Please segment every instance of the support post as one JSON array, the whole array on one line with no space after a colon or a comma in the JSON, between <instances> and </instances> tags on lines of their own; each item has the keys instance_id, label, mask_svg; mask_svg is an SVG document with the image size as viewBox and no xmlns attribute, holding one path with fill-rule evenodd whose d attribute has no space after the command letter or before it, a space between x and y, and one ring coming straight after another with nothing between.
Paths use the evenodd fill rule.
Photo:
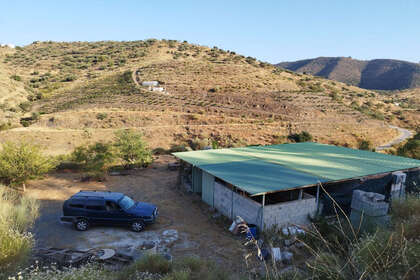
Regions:
<instances>
[{"instance_id":1,"label":"support post","mask_svg":"<svg viewBox=\"0 0 420 280\"><path fill-rule=\"evenodd\" d=\"M261 216L261 220L260 229L261 231L264 230L264 214L265 198L265 194L263 194L262 199Z\"/></svg>"},{"instance_id":2,"label":"support post","mask_svg":"<svg viewBox=\"0 0 420 280\"><path fill-rule=\"evenodd\" d=\"M318 183L317 187L316 198L316 205L317 203L316 207L317 211L316 209L317 212L315 213L319 214L319 197L320 187Z\"/></svg>"},{"instance_id":3,"label":"support post","mask_svg":"<svg viewBox=\"0 0 420 280\"><path fill-rule=\"evenodd\" d=\"M299 192L299 196L298 200L302 200L303 196L303 189L300 189Z\"/></svg>"},{"instance_id":4,"label":"support post","mask_svg":"<svg viewBox=\"0 0 420 280\"><path fill-rule=\"evenodd\" d=\"M234 219L233 214L233 210L234 204L233 200L234 192L234 188L232 188L231 193L231 217L232 221Z\"/></svg>"}]
</instances>

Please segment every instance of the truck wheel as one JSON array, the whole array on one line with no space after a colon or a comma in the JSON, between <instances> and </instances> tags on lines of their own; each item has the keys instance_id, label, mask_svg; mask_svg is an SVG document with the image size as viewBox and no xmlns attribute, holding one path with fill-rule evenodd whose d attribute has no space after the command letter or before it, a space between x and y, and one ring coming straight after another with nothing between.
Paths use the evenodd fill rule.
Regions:
<instances>
[{"instance_id":1,"label":"truck wheel","mask_svg":"<svg viewBox=\"0 0 420 280\"><path fill-rule=\"evenodd\" d=\"M131 229L135 232L141 232L145 227L145 226L144 222L140 221L134 221L131 225Z\"/></svg>"},{"instance_id":2,"label":"truck wheel","mask_svg":"<svg viewBox=\"0 0 420 280\"><path fill-rule=\"evenodd\" d=\"M81 231L86 231L88 229L89 225L88 221L85 219L80 219L76 221L74 225L75 225L76 230Z\"/></svg>"}]
</instances>

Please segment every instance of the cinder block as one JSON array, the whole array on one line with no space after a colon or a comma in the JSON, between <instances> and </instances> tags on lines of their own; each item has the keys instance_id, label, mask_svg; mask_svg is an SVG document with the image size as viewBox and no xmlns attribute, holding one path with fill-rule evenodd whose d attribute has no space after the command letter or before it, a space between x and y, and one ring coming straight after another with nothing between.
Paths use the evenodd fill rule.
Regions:
<instances>
[{"instance_id":1,"label":"cinder block","mask_svg":"<svg viewBox=\"0 0 420 280\"><path fill-rule=\"evenodd\" d=\"M366 215L371 216L382 216L388 214L389 204L384 201L385 196L381 194L369 192L365 192L360 190L355 190L352 197L351 208L362 212Z\"/></svg>"}]
</instances>

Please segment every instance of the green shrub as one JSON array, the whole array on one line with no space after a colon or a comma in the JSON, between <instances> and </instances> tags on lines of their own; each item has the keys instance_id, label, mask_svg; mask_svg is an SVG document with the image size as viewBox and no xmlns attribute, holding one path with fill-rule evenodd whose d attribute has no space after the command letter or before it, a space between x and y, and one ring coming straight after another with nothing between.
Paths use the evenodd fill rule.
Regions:
<instances>
[{"instance_id":1,"label":"green shrub","mask_svg":"<svg viewBox=\"0 0 420 280\"><path fill-rule=\"evenodd\" d=\"M74 75L68 75L66 76L60 81L65 82L70 82L76 80L76 76Z\"/></svg>"},{"instance_id":2,"label":"green shrub","mask_svg":"<svg viewBox=\"0 0 420 280\"><path fill-rule=\"evenodd\" d=\"M111 144L98 142L90 145L76 147L76 148L71 155L71 161L75 162L81 166L82 170L89 172L96 172L100 173L105 171L115 160L115 155Z\"/></svg>"},{"instance_id":3,"label":"green shrub","mask_svg":"<svg viewBox=\"0 0 420 280\"><path fill-rule=\"evenodd\" d=\"M153 273L166 274L172 271L172 263L167 260L161 255L151 255L149 256L141 259L133 265L136 271L147 272Z\"/></svg>"},{"instance_id":4,"label":"green shrub","mask_svg":"<svg viewBox=\"0 0 420 280\"><path fill-rule=\"evenodd\" d=\"M106 114L108 113L98 113L96 116L96 117L98 120L102 120L106 119L108 115Z\"/></svg>"},{"instance_id":5,"label":"green shrub","mask_svg":"<svg viewBox=\"0 0 420 280\"><path fill-rule=\"evenodd\" d=\"M12 75L10 78L16 81L21 81L22 79L20 76L16 75Z\"/></svg>"},{"instance_id":6,"label":"green shrub","mask_svg":"<svg viewBox=\"0 0 420 280\"><path fill-rule=\"evenodd\" d=\"M363 150L372 150L372 145L370 141L366 140L361 140L358 145L358 149Z\"/></svg>"},{"instance_id":7,"label":"green shrub","mask_svg":"<svg viewBox=\"0 0 420 280\"><path fill-rule=\"evenodd\" d=\"M313 139L312 135L308 132L307 131L303 131L300 133L290 134L288 137L289 140L296 142L309 142L313 140Z\"/></svg>"},{"instance_id":8,"label":"green shrub","mask_svg":"<svg viewBox=\"0 0 420 280\"><path fill-rule=\"evenodd\" d=\"M3 148L0 153L0 177L6 184L21 185L25 188L25 184L29 179L33 179L42 176L54 168L55 164L52 159L43 155L39 147L26 143L15 144L17 143L6 142L3 146Z\"/></svg>"},{"instance_id":9,"label":"green shrub","mask_svg":"<svg viewBox=\"0 0 420 280\"><path fill-rule=\"evenodd\" d=\"M142 138L142 134L138 132L131 130L120 130L115 133L116 139L114 145L116 148L118 157L124 162L125 167L134 166L140 166L145 167L152 163L153 161L152 153L145 142Z\"/></svg>"},{"instance_id":10,"label":"green shrub","mask_svg":"<svg viewBox=\"0 0 420 280\"><path fill-rule=\"evenodd\" d=\"M414 137L410 139L402 146L397 149L397 154L401 156L408 157L416 159L420 159L420 133L417 133Z\"/></svg>"}]
</instances>

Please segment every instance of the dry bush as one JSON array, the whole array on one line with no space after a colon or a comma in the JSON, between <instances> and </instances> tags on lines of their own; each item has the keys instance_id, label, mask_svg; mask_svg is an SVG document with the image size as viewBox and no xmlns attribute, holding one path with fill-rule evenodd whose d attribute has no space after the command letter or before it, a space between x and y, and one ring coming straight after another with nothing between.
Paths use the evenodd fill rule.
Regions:
<instances>
[{"instance_id":1,"label":"dry bush","mask_svg":"<svg viewBox=\"0 0 420 280\"><path fill-rule=\"evenodd\" d=\"M24 195L21 195L15 191L6 189L4 186L0 186L0 279L16 269L20 265L25 262L33 244L32 234L31 236L26 230L31 226L38 215L39 203L34 199Z\"/></svg>"}]
</instances>

